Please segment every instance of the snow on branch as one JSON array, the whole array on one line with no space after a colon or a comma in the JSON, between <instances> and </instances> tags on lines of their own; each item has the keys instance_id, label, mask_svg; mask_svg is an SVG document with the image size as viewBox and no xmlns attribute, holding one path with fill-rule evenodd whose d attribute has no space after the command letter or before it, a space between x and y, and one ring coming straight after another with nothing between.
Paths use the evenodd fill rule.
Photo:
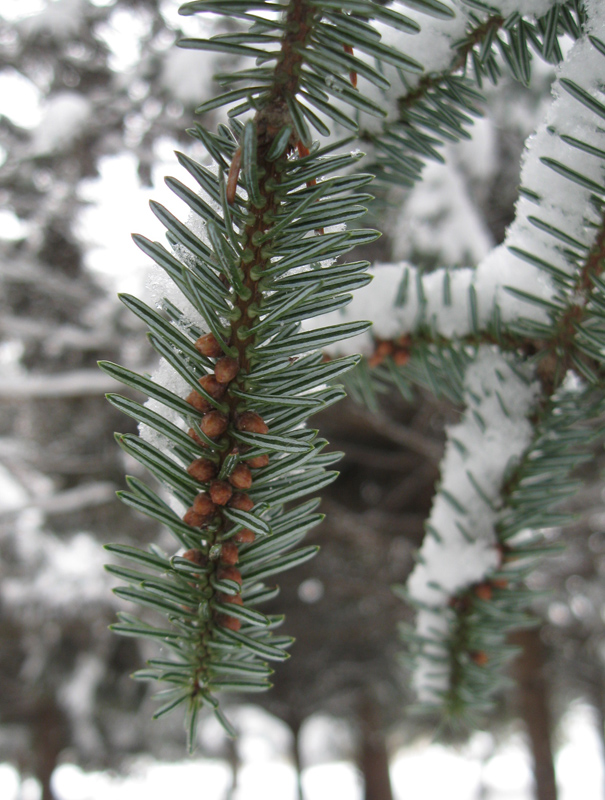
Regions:
<instances>
[{"instance_id":1,"label":"snow on branch","mask_svg":"<svg viewBox=\"0 0 605 800\"><path fill-rule=\"evenodd\" d=\"M0 381L0 398L7 400L22 398L51 398L99 395L118 388L119 384L114 380L96 370L83 369L64 373L45 375L25 375L6 378Z\"/></svg>"},{"instance_id":2,"label":"snow on branch","mask_svg":"<svg viewBox=\"0 0 605 800\"><path fill-rule=\"evenodd\" d=\"M527 16L540 17L547 13L554 5L561 2L561 0L490 0L489 7L495 11L499 11L505 18L516 13Z\"/></svg>"},{"instance_id":3,"label":"snow on branch","mask_svg":"<svg viewBox=\"0 0 605 800\"><path fill-rule=\"evenodd\" d=\"M407 590L410 600L420 607L416 625L417 635L435 640L429 655L441 649L449 631L447 609L450 599L463 589L480 583L501 565L501 556L495 529L498 516L498 503L507 472L520 460L532 437L532 427L528 419L538 395L538 384L532 381L530 371L521 368L493 347L482 347L466 374L464 389L467 406L461 421L450 429L442 468L441 481L427 525L427 535L420 551L417 564L408 582ZM421 702L435 701L437 693L447 688L449 675L445 664L439 678L435 677L435 664L425 654L417 660L414 684Z\"/></svg>"},{"instance_id":4,"label":"snow on branch","mask_svg":"<svg viewBox=\"0 0 605 800\"><path fill-rule=\"evenodd\" d=\"M495 323L514 328L518 324L549 328L575 289L573 278L581 261L586 259L602 225L598 202L605 196L602 179L603 121L605 114L601 87L605 84L605 55L593 38L586 36L577 41L559 70L553 90L554 99L537 131L527 142L521 175L521 188L514 221L508 229L504 243L490 252L476 268L438 269L426 275L407 263L376 265L372 283L357 292L352 302L338 315L339 321L358 318L364 312L375 320L372 333L347 342L348 353L360 349L367 355L373 351L373 339L394 339L412 333L427 332L435 338L462 339L493 330ZM590 32L605 39L605 7L593 2Z\"/></svg>"},{"instance_id":5,"label":"snow on branch","mask_svg":"<svg viewBox=\"0 0 605 800\"><path fill-rule=\"evenodd\" d=\"M537 395L537 384L530 381L529 371L512 365L496 348L483 347L466 373L465 388L466 409L461 422L451 428L442 466L441 480L428 523L428 530L436 533L427 537L420 553L420 560L410 580L409 589L413 598L430 605L440 605L461 588L483 578L486 570L494 567L494 526L497 515L496 507L506 469L521 456L531 439L532 427L526 418L533 408Z\"/></svg>"},{"instance_id":6,"label":"snow on branch","mask_svg":"<svg viewBox=\"0 0 605 800\"><path fill-rule=\"evenodd\" d=\"M54 494L35 498L23 504L22 508L34 507L43 513L52 514L66 514L112 502L117 487L109 481L96 481ZM10 514L22 509L10 508Z\"/></svg>"},{"instance_id":7,"label":"snow on branch","mask_svg":"<svg viewBox=\"0 0 605 800\"><path fill-rule=\"evenodd\" d=\"M519 557L523 540L557 521L553 509L576 488L570 472L590 455L591 436L585 421L603 412L602 365L605 346L602 318L604 283L601 278L605 244L603 157L605 43L594 36L605 33L604 5L589 2L589 32L573 46L554 86L555 98L544 121L527 145L516 217L503 244L482 261L477 270L438 271L425 277L409 266L401 265L402 281L390 320L381 319L378 336L394 328L393 316L399 316L412 347L430 335L436 348L451 346L451 339L490 340L497 324L518 337L526 336L527 348L513 342L516 362L496 348L480 347L475 361L465 369L464 386L465 413L461 422L449 431L441 482L427 526L428 533L406 590L408 598L419 608L415 629L408 634L414 659L414 683L420 702L458 715L462 709L482 708L498 686L493 669L509 656L503 637L508 627L526 623L520 610L526 603L508 562Z\"/></svg>"}]
</instances>

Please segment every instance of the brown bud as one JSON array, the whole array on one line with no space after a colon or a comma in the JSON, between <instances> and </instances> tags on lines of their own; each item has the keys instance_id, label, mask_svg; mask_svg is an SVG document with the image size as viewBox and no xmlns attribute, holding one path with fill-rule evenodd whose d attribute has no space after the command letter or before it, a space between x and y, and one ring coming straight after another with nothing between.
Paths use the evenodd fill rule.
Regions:
<instances>
[{"instance_id":1,"label":"brown bud","mask_svg":"<svg viewBox=\"0 0 605 800\"><path fill-rule=\"evenodd\" d=\"M392 354L394 348L392 342L388 341L378 341L376 345L374 352L368 359L368 364L371 368L377 366L383 362L386 357Z\"/></svg>"},{"instance_id":2,"label":"brown bud","mask_svg":"<svg viewBox=\"0 0 605 800\"><path fill-rule=\"evenodd\" d=\"M242 150L239 146L235 151L233 155L229 169L226 185L226 199L228 204L232 205L235 201L237 194L237 187L241 166Z\"/></svg>"},{"instance_id":3,"label":"brown bud","mask_svg":"<svg viewBox=\"0 0 605 800\"><path fill-rule=\"evenodd\" d=\"M216 364L214 373L217 381L221 384L227 384L234 379L239 371L239 365L237 360L226 356L219 359Z\"/></svg>"},{"instance_id":4,"label":"brown bud","mask_svg":"<svg viewBox=\"0 0 605 800\"><path fill-rule=\"evenodd\" d=\"M221 603L238 605L241 606L243 605L243 601L241 595L238 594L234 595L230 595L225 593L217 592L217 598Z\"/></svg>"},{"instance_id":5,"label":"brown bud","mask_svg":"<svg viewBox=\"0 0 605 800\"><path fill-rule=\"evenodd\" d=\"M247 494L243 493L234 493L229 503L229 506L236 509L246 511L251 511L254 506L254 502L252 500Z\"/></svg>"},{"instance_id":6,"label":"brown bud","mask_svg":"<svg viewBox=\"0 0 605 800\"><path fill-rule=\"evenodd\" d=\"M183 517L183 521L188 525L194 527L203 527L207 523L208 519L207 515L196 512L193 508L189 508Z\"/></svg>"},{"instance_id":7,"label":"brown bud","mask_svg":"<svg viewBox=\"0 0 605 800\"><path fill-rule=\"evenodd\" d=\"M231 616L224 614L216 614L216 620L217 624L232 631L237 632L241 629L241 620Z\"/></svg>"},{"instance_id":8,"label":"brown bud","mask_svg":"<svg viewBox=\"0 0 605 800\"><path fill-rule=\"evenodd\" d=\"M226 542L221 546L220 561L221 563L228 566L232 566L238 562L239 555L237 545L231 542Z\"/></svg>"},{"instance_id":9,"label":"brown bud","mask_svg":"<svg viewBox=\"0 0 605 800\"><path fill-rule=\"evenodd\" d=\"M196 549L191 549L182 554L182 558L186 559L192 563L202 567L207 565L208 559L206 555L203 551Z\"/></svg>"},{"instance_id":10,"label":"brown bud","mask_svg":"<svg viewBox=\"0 0 605 800\"><path fill-rule=\"evenodd\" d=\"M229 481L236 489L249 489L252 485L252 475L249 466L243 463L238 463L229 476Z\"/></svg>"},{"instance_id":11,"label":"brown bud","mask_svg":"<svg viewBox=\"0 0 605 800\"><path fill-rule=\"evenodd\" d=\"M201 413L203 413L211 409L212 405L197 391L191 391L186 398L186 402L193 406L195 409Z\"/></svg>"},{"instance_id":12,"label":"brown bud","mask_svg":"<svg viewBox=\"0 0 605 800\"><path fill-rule=\"evenodd\" d=\"M267 434L269 430L268 427L260 415L254 412L246 411L239 415L236 423L238 430L254 433Z\"/></svg>"},{"instance_id":13,"label":"brown bud","mask_svg":"<svg viewBox=\"0 0 605 800\"><path fill-rule=\"evenodd\" d=\"M199 445L203 447L207 447L207 444L201 439L197 433L194 428L189 428L187 432L190 437Z\"/></svg>"},{"instance_id":14,"label":"brown bud","mask_svg":"<svg viewBox=\"0 0 605 800\"><path fill-rule=\"evenodd\" d=\"M210 490L210 495L214 503L222 506L227 504L231 497L233 492L232 488L227 481L216 480L211 483Z\"/></svg>"},{"instance_id":15,"label":"brown bud","mask_svg":"<svg viewBox=\"0 0 605 800\"><path fill-rule=\"evenodd\" d=\"M385 357L376 352L375 352L369 357L367 362L369 367L373 369L381 364Z\"/></svg>"},{"instance_id":16,"label":"brown bud","mask_svg":"<svg viewBox=\"0 0 605 800\"><path fill-rule=\"evenodd\" d=\"M393 355L393 361L398 366L403 366L408 363L410 356L410 349L412 345L411 337L409 335L406 335L399 337L395 344L395 351Z\"/></svg>"},{"instance_id":17,"label":"brown bud","mask_svg":"<svg viewBox=\"0 0 605 800\"><path fill-rule=\"evenodd\" d=\"M251 469L263 468L269 464L269 454L264 454L247 459L247 464Z\"/></svg>"},{"instance_id":18,"label":"brown bud","mask_svg":"<svg viewBox=\"0 0 605 800\"><path fill-rule=\"evenodd\" d=\"M222 567L217 570L217 578L221 580L225 579L234 581L241 585L242 583L242 577L240 571L234 567L230 566L231 567Z\"/></svg>"},{"instance_id":19,"label":"brown bud","mask_svg":"<svg viewBox=\"0 0 605 800\"><path fill-rule=\"evenodd\" d=\"M241 620L235 617L222 613L218 613L216 616L216 620L218 624L231 630L238 631L241 626ZM217 599L222 603L232 605L243 605L243 601L240 595L229 595L222 593L217 593Z\"/></svg>"},{"instance_id":20,"label":"brown bud","mask_svg":"<svg viewBox=\"0 0 605 800\"><path fill-rule=\"evenodd\" d=\"M481 667L486 666L489 661L489 657L485 651L475 651L470 653L470 657L474 663Z\"/></svg>"},{"instance_id":21,"label":"brown bud","mask_svg":"<svg viewBox=\"0 0 605 800\"><path fill-rule=\"evenodd\" d=\"M214 514L216 507L208 494L204 493L199 493L194 500L192 508L197 514L201 514L207 516Z\"/></svg>"},{"instance_id":22,"label":"brown bud","mask_svg":"<svg viewBox=\"0 0 605 800\"><path fill-rule=\"evenodd\" d=\"M218 382L216 378L213 374L207 374L199 380L200 386L213 398L220 401L226 390L226 386Z\"/></svg>"},{"instance_id":23,"label":"brown bud","mask_svg":"<svg viewBox=\"0 0 605 800\"><path fill-rule=\"evenodd\" d=\"M192 462L187 469L188 474L195 479L203 483L210 481L216 476L216 466L209 459L199 458Z\"/></svg>"},{"instance_id":24,"label":"brown bud","mask_svg":"<svg viewBox=\"0 0 605 800\"><path fill-rule=\"evenodd\" d=\"M475 595L480 599L484 601L488 601L492 599L492 588L489 583L481 583L476 586L474 590Z\"/></svg>"},{"instance_id":25,"label":"brown bud","mask_svg":"<svg viewBox=\"0 0 605 800\"><path fill-rule=\"evenodd\" d=\"M508 581L505 579L494 579L492 582L492 586L497 589L506 589L508 586Z\"/></svg>"},{"instance_id":26,"label":"brown bud","mask_svg":"<svg viewBox=\"0 0 605 800\"><path fill-rule=\"evenodd\" d=\"M405 350L396 350L393 355L393 359L394 363L398 366L405 366L409 362L410 356L409 351Z\"/></svg>"},{"instance_id":27,"label":"brown bud","mask_svg":"<svg viewBox=\"0 0 605 800\"><path fill-rule=\"evenodd\" d=\"M251 529L244 528L237 532L233 537L235 541L241 544L248 544L254 542L256 537L255 533Z\"/></svg>"},{"instance_id":28,"label":"brown bud","mask_svg":"<svg viewBox=\"0 0 605 800\"><path fill-rule=\"evenodd\" d=\"M222 355L223 352L213 333L207 333L199 338L194 345L200 354L209 358L217 358Z\"/></svg>"},{"instance_id":29,"label":"brown bud","mask_svg":"<svg viewBox=\"0 0 605 800\"><path fill-rule=\"evenodd\" d=\"M375 351L379 356L385 357L389 355L393 352L394 347L391 341L386 340L378 342Z\"/></svg>"},{"instance_id":30,"label":"brown bud","mask_svg":"<svg viewBox=\"0 0 605 800\"><path fill-rule=\"evenodd\" d=\"M200 427L203 433L210 438L215 438L223 434L227 429L229 422L229 420L227 416L216 410L212 410L205 414L200 423Z\"/></svg>"}]
</instances>

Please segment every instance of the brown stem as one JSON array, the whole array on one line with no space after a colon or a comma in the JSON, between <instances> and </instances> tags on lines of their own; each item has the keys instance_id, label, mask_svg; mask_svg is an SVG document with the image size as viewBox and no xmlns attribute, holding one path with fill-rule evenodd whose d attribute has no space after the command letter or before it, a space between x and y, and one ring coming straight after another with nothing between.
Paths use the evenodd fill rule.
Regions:
<instances>
[{"instance_id":1,"label":"brown stem","mask_svg":"<svg viewBox=\"0 0 605 800\"><path fill-rule=\"evenodd\" d=\"M447 69L442 72L429 74L422 78L414 89L399 99L398 103L401 110L409 109L425 97L430 90L438 86L453 74L465 68L468 57L476 45L481 44L494 29L499 30L506 20L498 14L489 18L484 22L469 31L466 43L456 51L456 55Z\"/></svg>"},{"instance_id":2,"label":"brown stem","mask_svg":"<svg viewBox=\"0 0 605 800\"><path fill-rule=\"evenodd\" d=\"M605 261L605 213L595 240L583 265L578 274L570 295L573 299L556 322L553 337L542 345L542 349L547 351L538 368L538 373L544 387L551 394L557 389L571 365L571 355L575 350L575 355L584 362L590 362L589 358L576 347L575 340L578 328L587 315L587 310L593 290L593 277L598 277L602 274ZM590 368L599 370L599 364L589 363Z\"/></svg>"}]
</instances>

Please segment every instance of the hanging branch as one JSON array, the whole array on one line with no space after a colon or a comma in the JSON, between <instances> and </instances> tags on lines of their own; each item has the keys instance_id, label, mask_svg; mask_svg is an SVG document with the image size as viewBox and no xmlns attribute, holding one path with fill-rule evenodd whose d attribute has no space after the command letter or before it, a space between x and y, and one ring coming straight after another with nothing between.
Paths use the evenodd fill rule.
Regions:
<instances>
[{"instance_id":1,"label":"hanging branch","mask_svg":"<svg viewBox=\"0 0 605 800\"><path fill-rule=\"evenodd\" d=\"M146 405L112 394L109 401L139 422L141 436L117 435L120 446L152 472L173 498L168 502L137 478L127 477L129 491L119 493L125 503L168 526L181 548L172 557L153 547L147 552L117 543L107 549L140 567L136 570L112 565L107 569L130 585L115 594L166 616L170 625L161 628L123 612L115 632L158 640L171 655L151 659L134 677L165 683L155 718L185 704L190 748L194 745L196 719L201 705L211 707L229 734L234 732L219 706L218 691L262 691L270 687L269 661L285 660L292 638L275 634L284 617L262 614L256 607L280 591L265 580L314 556L316 546L296 547L310 528L321 522L315 499L292 506L292 502L320 490L338 475L327 470L342 454L322 452L327 442L304 425L309 416L339 400L345 392L330 382L359 362L355 355L325 362L321 351L335 342L365 332L369 323L350 321L303 331L301 321L341 309L352 299L348 292L368 284L367 262L335 263L347 251L378 236L373 230L345 230L344 224L361 216L371 196L360 191L372 177L349 172L362 154L341 151L347 141L319 147L312 139L309 125L325 136L330 133L326 117L356 131L356 123L330 102L330 96L380 117L382 108L355 88L353 74L384 84L384 78L355 52L419 73L422 66L383 44L369 22L376 18L412 31L416 27L402 15L366 0L274 3L243 0L208 0L184 4L180 14L213 13L245 20L247 31L181 41L180 46L257 59L255 67L219 77L227 91L198 110L229 107L229 122L213 134L197 124L191 133L204 144L214 163L212 170L179 153L179 162L200 187L199 194L172 177L166 183L193 211L186 226L156 202L151 208L166 228L170 249L137 235L134 242L166 273L175 286L161 301L163 314L128 295L121 300L149 326L151 344L163 358L157 374L151 379L110 363L100 365L112 376L149 396ZM440 3L427 0L417 5L439 9ZM237 117L255 111L244 123Z\"/></svg>"}]
</instances>

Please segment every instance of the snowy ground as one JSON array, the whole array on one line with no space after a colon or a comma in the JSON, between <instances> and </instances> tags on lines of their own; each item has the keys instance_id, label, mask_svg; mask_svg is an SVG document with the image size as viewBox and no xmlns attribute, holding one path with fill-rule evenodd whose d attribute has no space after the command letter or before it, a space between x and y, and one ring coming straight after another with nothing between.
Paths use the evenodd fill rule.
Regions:
<instances>
[{"instance_id":1,"label":"snowy ground","mask_svg":"<svg viewBox=\"0 0 605 800\"><path fill-rule=\"evenodd\" d=\"M390 766L395 800L495 800L533 800L531 767L521 736L514 735L496 747L490 733L477 733L464 748L453 749L423 741L396 754ZM182 800L224 800L230 781L230 771L225 762L218 759L193 759L171 764L163 764L147 758L134 761L125 777L108 772L85 773L76 765L64 764L55 771L54 787L58 800L162 800L169 796L177 796ZM240 746L243 762L233 800L296 800L295 772L282 750L288 738L281 724L256 709L249 708L241 717L243 730ZM580 705L572 708L563 722L559 738L562 743L557 756L557 771L561 800L601 800L604 775L598 740L589 709ZM354 766L345 760L317 763L303 770L303 784L307 800L362 800L362 782ZM0 764L0 796L5 800L39 800L39 787L32 778L20 783L14 768ZM311 721L303 738L303 749L309 757L317 757L321 742L335 735L335 726L324 719Z\"/></svg>"}]
</instances>

